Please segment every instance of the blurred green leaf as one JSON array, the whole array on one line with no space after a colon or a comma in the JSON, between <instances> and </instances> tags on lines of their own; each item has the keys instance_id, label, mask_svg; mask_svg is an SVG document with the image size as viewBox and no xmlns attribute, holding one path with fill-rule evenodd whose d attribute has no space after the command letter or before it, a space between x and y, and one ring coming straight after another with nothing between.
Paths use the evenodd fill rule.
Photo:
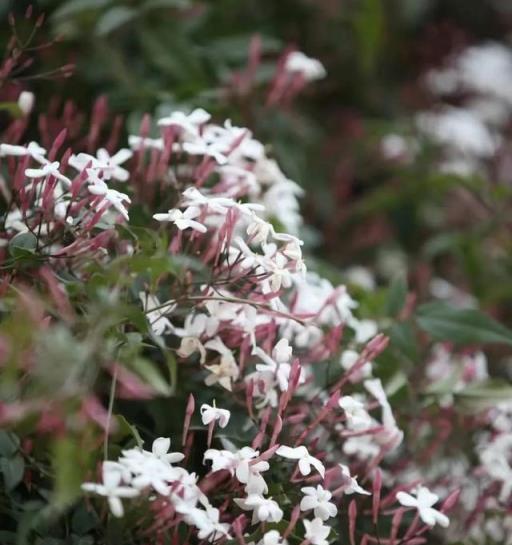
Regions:
<instances>
[{"instance_id":1,"label":"blurred green leaf","mask_svg":"<svg viewBox=\"0 0 512 545\"><path fill-rule=\"evenodd\" d=\"M72 16L77 15L84 11L88 11L101 8L106 6L112 2L112 0L69 0L56 10L53 15L56 18L63 18Z\"/></svg>"},{"instance_id":2,"label":"blurred green leaf","mask_svg":"<svg viewBox=\"0 0 512 545\"><path fill-rule=\"evenodd\" d=\"M419 327L437 341L450 341L460 344L495 343L502 343L512 345L512 331L478 310L470 309L457 309L442 303L435 302L422 305L416 310L416 319Z\"/></svg>"},{"instance_id":3,"label":"blurred green leaf","mask_svg":"<svg viewBox=\"0 0 512 545\"><path fill-rule=\"evenodd\" d=\"M124 6L115 6L104 13L97 22L95 30L97 35L104 36L118 29L118 28L132 20L139 13L135 9Z\"/></svg>"},{"instance_id":4,"label":"blurred green leaf","mask_svg":"<svg viewBox=\"0 0 512 545\"><path fill-rule=\"evenodd\" d=\"M0 468L2 472L5 487L7 491L11 491L22 481L25 468L25 464L23 459L20 455L10 458L4 458L0 459Z\"/></svg>"},{"instance_id":5,"label":"blurred green leaf","mask_svg":"<svg viewBox=\"0 0 512 545\"><path fill-rule=\"evenodd\" d=\"M405 303L408 290L406 281L404 277L400 275L393 280L389 288L386 302L385 311L388 316L396 316L402 309Z\"/></svg>"},{"instance_id":6,"label":"blurred green leaf","mask_svg":"<svg viewBox=\"0 0 512 545\"><path fill-rule=\"evenodd\" d=\"M8 248L11 256L18 259L34 255L37 245L37 237L33 233L29 232L22 232L14 236L9 242Z\"/></svg>"},{"instance_id":7,"label":"blurred green leaf","mask_svg":"<svg viewBox=\"0 0 512 545\"><path fill-rule=\"evenodd\" d=\"M80 495L80 487L83 480L80 461L83 457L80 445L74 437L61 437L55 441L53 448L53 455L52 459L55 476L54 483L53 503L58 508L64 508L73 502Z\"/></svg>"}]
</instances>

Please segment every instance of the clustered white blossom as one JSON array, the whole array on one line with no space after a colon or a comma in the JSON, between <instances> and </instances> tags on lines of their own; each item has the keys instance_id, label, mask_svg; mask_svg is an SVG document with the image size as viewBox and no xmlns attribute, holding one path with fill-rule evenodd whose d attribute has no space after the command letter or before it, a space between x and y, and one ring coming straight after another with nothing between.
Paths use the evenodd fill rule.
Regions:
<instances>
[{"instance_id":1,"label":"clustered white blossom","mask_svg":"<svg viewBox=\"0 0 512 545\"><path fill-rule=\"evenodd\" d=\"M33 202L36 209L53 210L53 221L89 233L84 224L97 225L99 220L111 227L118 221L129 221L130 159L136 154L170 154L179 163L165 173L173 181L181 173L187 182L179 182L175 207L154 214L155 228L171 232L170 252L185 239L207 267L214 263L217 271L230 277L223 285L206 284L198 286L197 304L185 308L178 299L164 300L158 292L141 291L137 294L152 332L163 343L172 336L178 362L196 366L198 377L220 397L249 408L245 426L262 426L251 445L235 446L221 435L216 437L224 449L208 448L202 452L208 478L221 474L232 478L229 511L247 512L252 525L281 523L290 506L272 493L268 476L276 469L289 472L298 510L312 519L302 519L304 539L312 545L327 545L338 509L339 496L357 494L362 498L370 494L349 471L348 463L375 463L399 447L403 436L392 412L383 384L373 376L371 360L366 357L372 342L379 339L377 322L356 317L357 304L344 285L336 286L306 269L298 232L302 221L299 211L300 188L286 176L248 129L233 126L229 120L222 125L213 124L209 113L199 108L189 113L177 111L158 121L161 137L130 136L128 148L110 154L104 149L70 156L65 168L57 161L47 159L49 152L33 142L25 146L0 144L0 156L26 158L23 175L25 187L45 194ZM199 476L176 464L187 461L181 452L169 452L171 439L157 438L149 452L139 447L124 450L118 460L102 463L102 484L84 483L83 490L106 497L113 516L123 517L126 499L138 503L166 502L181 521L195 529L199 541L233 537L236 530L225 519L225 507L215 507L201 487ZM303 410L309 403L334 422L335 441L321 426L303 429L301 437L289 437L285 409L295 395L304 401L302 409L291 417L294 423L313 417ZM315 382L314 365L334 355L340 376L347 375L347 384L360 390L352 395L337 386L333 395ZM399 498L409 506L416 506L425 524L446 524L448 518L431 508L436 499L423 487L414 501L404 492ZM229 430L231 412L214 404L202 403L199 416L209 435L208 447L215 427ZM285 69L308 80L323 77L323 66L297 53L289 55ZM4 223L9 237L28 228L33 211L11 210ZM287 537L272 529L261 534L258 545L284 545ZM247 298L230 286L238 282L251 285ZM338 337L345 328L349 344L340 354ZM323 441L330 446L323 452L317 445ZM125 183L126 194L114 188ZM312 432L314 441L304 439ZM380 419L371 413L380 410ZM372 479L371 471L363 479Z\"/></svg>"}]
</instances>

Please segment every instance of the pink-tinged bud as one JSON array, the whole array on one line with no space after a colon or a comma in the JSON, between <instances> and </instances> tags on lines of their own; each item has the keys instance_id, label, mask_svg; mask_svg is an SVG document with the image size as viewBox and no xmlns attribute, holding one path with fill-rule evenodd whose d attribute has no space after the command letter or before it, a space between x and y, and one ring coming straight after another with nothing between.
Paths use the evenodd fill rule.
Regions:
<instances>
[{"instance_id":1,"label":"pink-tinged bud","mask_svg":"<svg viewBox=\"0 0 512 545\"><path fill-rule=\"evenodd\" d=\"M360 542L360 545L367 545L369 540L369 536L368 534L364 534Z\"/></svg>"},{"instance_id":2,"label":"pink-tinged bud","mask_svg":"<svg viewBox=\"0 0 512 545\"><path fill-rule=\"evenodd\" d=\"M301 505L296 505L292 511L290 518L290 521L287 527L282 536L283 537L283 541L287 539L288 537L293 531L299 519L301 513L300 506Z\"/></svg>"},{"instance_id":3,"label":"pink-tinged bud","mask_svg":"<svg viewBox=\"0 0 512 545\"><path fill-rule=\"evenodd\" d=\"M398 535L398 533L403 516L405 512L405 509L399 507L393 515L390 536L390 545L394 545Z\"/></svg>"},{"instance_id":4,"label":"pink-tinged bud","mask_svg":"<svg viewBox=\"0 0 512 545\"><path fill-rule=\"evenodd\" d=\"M182 444L184 446L186 442L187 435L190 427L191 419L195 410L195 403L194 396L190 393L187 403L186 409L183 429Z\"/></svg>"},{"instance_id":5,"label":"pink-tinged bud","mask_svg":"<svg viewBox=\"0 0 512 545\"><path fill-rule=\"evenodd\" d=\"M82 402L81 412L85 416L87 420L92 420L108 434L114 433L117 429L118 424L116 420L110 420L108 411L103 406L95 396L87 396Z\"/></svg>"},{"instance_id":6,"label":"pink-tinged bud","mask_svg":"<svg viewBox=\"0 0 512 545\"><path fill-rule=\"evenodd\" d=\"M61 147L65 140L68 132L66 128L65 128L60 131L60 132L55 139L49 152L48 157L50 161L54 160L60 147Z\"/></svg>"},{"instance_id":7,"label":"pink-tinged bud","mask_svg":"<svg viewBox=\"0 0 512 545\"><path fill-rule=\"evenodd\" d=\"M273 446L276 442L279 435L281 431L283 426L283 422L281 416L277 415L276 418L274 428L271 439L270 444L270 446Z\"/></svg>"},{"instance_id":8,"label":"pink-tinged bud","mask_svg":"<svg viewBox=\"0 0 512 545\"><path fill-rule=\"evenodd\" d=\"M213 435L213 434L215 427L215 419L208 424L208 428L207 445L209 449L211 446Z\"/></svg>"},{"instance_id":9,"label":"pink-tinged bud","mask_svg":"<svg viewBox=\"0 0 512 545\"><path fill-rule=\"evenodd\" d=\"M461 493L461 489L457 489L449 494L442 504L441 509L440 509L443 513L451 510L457 503L459 499Z\"/></svg>"},{"instance_id":10,"label":"pink-tinged bud","mask_svg":"<svg viewBox=\"0 0 512 545\"><path fill-rule=\"evenodd\" d=\"M355 545L355 530L357 515L357 505L355 500L351 500L348 510L349 526L349 537L351 545Z\"/></svg>"},{"instance_id":11,"label":"pink-tinged bud","mask_svg":"<svg viewBox=\"0 0 512 545\"><path fill-rule=\"evenodd\" d=\"M375 476L373 483L372 492L373 490L372 500L373 498L372 505L373 523L376 524L378 519L379 512L381 491L382 485L382 477L380 469L376 469Z\"/></svg>"},{"instance_id":12,"label":"pink-tinged bud","mask_svg":"<svg viewBox=\"0 0 512 545\"><path fill-rule=\"evenodd\" d=\"M51 296L61 314L64 316L69 323L74 321L75 314L66 292L56 278L51 268L47 266L43 266L39 271L39 274L46 284L49 290Z\"/></svg>"},{"instance_id":13,"label":"pink-tinged bud","mask_svg":"<svg viewBox=\"0 0 512 545\"><path fill-rule=\"evenodd\" d=\"M43 12L38 18L36 21L35 26L35 28L40 28L43 24L45 20L45 15Z\"/></svg>"},{"instance_id":14,"label":"pink-tinged bud","mask_svg":"<svg viewBox=\"0 0 512 545\"><path fill-rule=\"evenodd\" d=\"M254 383L254 381L253 380L249 380L246 384L246 405L248 412L248 413L252 419L254 419L253 406Z\"/></svg>"},{"instance_id":15,"label":"pink-tinged bud","mask_svg":"<svg viewBox=\"0 0 512 545\"><path fill-rule=\"evenodd\" d=\"M112 364L107 370L114 376L115 374L117 378L117 389L116 396L121 399L152 399L157 393L152 387L142 382L139 377L124 367L116 363Z\"/></svg>"},{"instance_id":16,"label":"pink-tinged bud","mask_svg":"<svg viewBox=\"0 0 512 545\"><path fill-rule=\"evenodd\" d=\"M33 6L31 3L27 8L25 12L25 17L26 19L30 19L32 15L33 11Z\"/></svg>"},{"instance_id":17,"label":"pink-tinged bud","mask_svg":"<svg viewBox=\"0 0 512 545\"><path fill-rule=\"evenodd\" d=\"M11 12L9 12L8 17L8 24L12 27L14 27L16 23L15 22L15 18L13 13Z\"/></svg>"},{"instance_id":18,"label":"pink-tinged bud","mask_svg":"<svg viewBox=\"0 0 512 545\"><path fill-rule=\"evenodd\" d=\"M245 515L239 515L233 522L231 526L240 545L247 545L246 541L243 534L246 523L246 519Z\"/></svg>"}]
</instances>

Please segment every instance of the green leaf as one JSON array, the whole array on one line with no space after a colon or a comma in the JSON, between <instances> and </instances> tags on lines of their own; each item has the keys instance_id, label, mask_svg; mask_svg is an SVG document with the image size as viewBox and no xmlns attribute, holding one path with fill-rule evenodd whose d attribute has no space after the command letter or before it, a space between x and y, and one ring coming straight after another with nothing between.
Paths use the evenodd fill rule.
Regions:
<instances>
[{"instance_id":1,"label":"green leaf","mask_svg":"<svg viewBox=\"0 0 512 545\"><path fill-rule=\"evenodd\" d=\"M445 304L436 302L422 305L417 309L416 318L418 326L436 341L450 341L460 344L489 343L502 343L512 345L512 331L478 310L472 309L456 309Z\"/></svg>"},{"instance_id":2,"label":"green leaf","mask_svg":"<svg viewBox=\"0 0 512 545\"><path fill-rule=\"evenodd\" d=\"M84 11L88 11L104 7L111 3L112 0L70 0L66 2L59 8L55 11L53 16L56 18L63 18L73 16L79 14Z\"/></svg>"},{"instance_id":3,"label":"green leaf","mask_svg":"<svg viewBox=\"0 0 512 545\"><path fill-rule=\"evenodd\" d=\"M391 342L391 346L396 348L402 352L408 359L415 363L419 357L419 352L414 331L414 329L410 323L403 322L393 324L389 332Z\"/></svg>"},{"instance_id":4,"label":"green leaf","mask_svg":"<svg viewBox=\"0 0 512 545\"><path fill-rule=\"evenodd\" d=\"M19 440L17 436L12 433L6 431L0 430L0 456L5 457L10 457L14 455L18 451L19 447Z\"/></svg>"},{"instance_id":5,"label":"green leaf","mask_svg":"<svg viewBox=\"0 0 512 545\"><path fill-rule=\"evenodd\" d=\"M126 435L130 435L136 440L137 446L142 447L144 443L136 427L130 424L123 415L115 415L119 428L119 433Z\"/></svg>"},{"instance_id":6,"label":"green leaf","mask_svg":"<svg viewBox=\"0 0 512 545\"><path fill-rule=\"evenodd\" d=\"M0 466L3 476L5 488L9 491L13 490L22 480L24 475L25 465L23 458L20 456L16 456L12 458L2 458L0 461Z\"/></svg>"},{"instance_id":7,"label":"green leaf","mask_svg":"<svg viewBox=\"0 0 512 545\"><path fill-rule=\"evenodd\" d=\"M137 10L124 6L115 6L108 10L97 22L95 31L97 35L104 36L114 31L128 22L137 16Z\"/></svg>"},{"instance_id":8,"label":"green leaf","mask_svg":"<svg viewBox=\"0 0 512 545\"><path fill-rule=\"evenodd\" d=\"M388 316L396 316L402 309L405 303L407 294L407 284L405 279L401 274L393 280L389 288L386 303L385 311Z\"/></svg>"},{"instance_id":9,"label":"green leaf","mask_svg":"<svg viewBox=\"0 0 512 545\"><path fill-rule=\"evenodd\" d=\"M162 376L160 372L153 363L146 359L138 357L133 359L130 363L132 367L137 373L147 384L151 386L159 393L164 396L170 396L172 392L172 389Z\"/></svg>"},{"instance_id":10,"label":"green leaf","mask_svg":"<svg viewBox=\"0 0 512 545\"><path fill-rule=\"evenodd\" d=\"M80 495L80 487L83 479L80 469L81 465L80 463L81 455L80 448L76 438L64 437L59 439L54 443L53 452L53 464L55 475L55 481L53 497L53 502L58 508L62 508L71 504Z\"/></svg>"},{"instance_id":11,"label":"green leaf","mask_svg":"<svg viewBox=\"0 0 512 545\"><path fill-rule=\"evenodd\" d=\"M473 384L454 394L467 408L480 411L494 406L501 401L510 401L512 398L512 384L504 381L494 379L491 379Z\"/></svg>"},{"instance_id":12,"label":"green leaf","mask_svg":"<svg viewBox=\"0 0 512 545\"><path fill-rule=\"evenodd\" d=\"M29 232L23 232L16 235L9 241L8 248L10 255L15 258L22 258L34 255L37 244L37 237L33 233Z\"/></svg>"},{"instance_id":13,"label":"green leaf","mask_svg":"<svg viewBox=\"0 0 512 545\"><path fill-rule=\"evenodd\" d=\"M81 536L89 532L93 529L98 526L100 521L98 516L95 511L86 508L85 504L80 504L74 512L71 521L71 525L73 532L80 536Z\"/></svg>"},{"instance_id":14,"label":"green leaf","mask_svg":"<svg viewBox=\"0 0 512 545\"><path fill-rule=\"evenodd\" d=\"M55 11L53 17L58 18L64 18L74 16L80 14L81 12L88 11L101 8L110 4L112 0L70 0L65 3Z\"/></svg>"}]
</instances>

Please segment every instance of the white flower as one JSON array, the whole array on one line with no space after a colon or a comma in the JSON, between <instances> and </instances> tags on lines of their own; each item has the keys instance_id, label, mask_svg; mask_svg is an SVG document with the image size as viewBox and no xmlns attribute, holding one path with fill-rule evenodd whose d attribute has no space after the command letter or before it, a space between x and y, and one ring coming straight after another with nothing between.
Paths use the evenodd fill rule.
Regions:
<instances>
[{"instance_id":1,"label":"white flower","mask_svg":"<svg viewBox=\"0 0 512 545\"><path fill-rule=\"evenodd\" d=\"M132 498L139 495L139 490L121 484L123 476L122 470L118 468L116 464L104 462L102 469L103 484L89 483L82 484L82 490L95 493L107 498L110 509L113 515L117 517L122 517L124 513L121 498Z\"/></svg>"},{"instance_id":2,"label":"white flower","mask_svg":"<svg viewBox=\"0 0 512 545\"><path fill-rule=\"evenodd\" d=\"M156 296L142 292L140 292L139 297L143 305L144 311L150 324L151 328L156 335L160 336L167 332L172 331L173 327L169 319L164 316L170 313L176 308L176 304L174 301L170 301L162 305Z\"/></svg>"},{"instance_id":3,"label":"white flower","mask_svg":"<svg viewBox=\"0 0 512 545\"><path fill-rule=\"evenodd\" d=\"M415 497L405 492L401 491L396 494L396 498L400 504L406 507L415 507L422 521L429 526L433 526L437 523L444 527L448 527L449 523L449 518L444 514L432 507L439 499L437 495L433 493L426 487L421 486L415 491L416 497Z\"/></svg>"},{"instance_id":4,"label":"white flower","mask_svg":"<svg viewBox=\"0 0 512 545\"><path fill-rule=\"evenodd\" d=\"M260 473L268 470L270 466L267 461L250 462L255 458L259 456L259 452L249 447L243 447L235 453L225 450L208 449L204 455L204 460L210 460L212 463L212 472L224 469L229 471L233 477L234 474L239 482L246 485L246 493L259 494L267 493L267 486L263 478Z\"/></svg>"},{"instance_id":5,"label":"white flower","mask_svg":"<svg viewBox=\"0 0 512 545\"><path fill-rule=\"evenodd\" d=\"M86 153L80 153L77 155L72 155L69 160L69 165L81 172L85 169L97 171L98 175L101 172L102 179L109 180L112 178L123 182L127 181L129 177L129 171L119 166L132 157L133 153L130 149L121 149L111 157L106 149L101 148L97 150L96 157Z\"/></svg>"},{"instance_id":6,"label":"white flower","mask_svg":"<svg viewBox=\"0 0 512 545\"><path fill-rule=\"evenodd\" d=\"M306 81L311 81L324 78L326 75L326 71L322 64L316 59L310 58L303 53L298 51L290 53L286 59L285 66L286 71L294 73L300 73Z\"/></svg>"},{"instance_id":7,"label":"white flower","mask_svg":"<svg viewBox=\"0 0 512 545\"><path fill-rule=\"evenodd\" d=\"M342 352L340 359L340 363L343 368L348 371L354 366L359 359L360 355L359 353L353 350L346 350ZM350 382L356 383L361 381L364 378L371 376L372 368L372 363L367 361L364 365L359 368L359 370L355 372L350 375Z\"/></svg>"},{"instance_id":8,"label":"white flower","mask_svg":"<svg viewBox=\"0 0 512 545\"><path fill-rule=\"evenodd\" d=\"M216 541L221 537L229 537L229 524L219 522L219 510L210 505L206 505L206 511L195 507L186 512L185 517L186 522L195 526L198 530L198 539L202 540L206 539L210 542Z\"/></svg>"},{"instance_id":9,"label":"white flower","mask_svg":"<svg viewBox=\"0 0 512 545\"><path fill-rule=\"evenodd\" d=\"M218 420L220 428L225 428L229 422L230 416L230 411L225 409L221 409L207 404L202 404L200 411L203 424L207 425L214 421Z\"/></svg>"},{"instance_id":10,"label":"white flower","mask_svg":"<svg viewBox=\"0 0 512 545\"><path fill-rule=\"evenodd\" d=\"M338 464L341 470L342 475L344 478L343 492L348 495L355 493L366 495L372 494L366 490L359 485L357 481L357 477L352 477L349 470L348 466L342 464Z\"/></svg>"},{"instance_id":11,"label":"white flower","mask_svg":"<svg viewBox=\"0 0 512 545\"><path fill-rule=\"evenodd\" d=\"M249 510L253 511L252 520L252 524L255 524L259 522L280 522L283 516L283 512L275 500L269 498L265 498L258 494L250 494L245 498L236 498L234 500L239 507L244 510Z\"/></svg>"},{"instance_id":12,"label":"white flower","mask_svg":"<svg viewBox=\"0 0 512 545\"><path fill-rule=\"evenodd\" d=\"M240 371L238 366L230 349L226 347L220 338L216 337L205 344L205 348L218 352L220 355L220 361L218 364L204 366L211 374L205 378L205 384L210 386L218 382L222 386L231 392L232 386L232 382L239 377Z\"/></svg>"},{"instance_id":13,"label":"white flower","mask_svg":"<svg viewBox=\"0 0 512 545\"><path fill-rule=\"evenodd\" d=\"M102 196L103 199L98 206L100 208L105 201L109 202L126 220L129 220L128 212L123 202L131 203L131 199L125 194L109 188L105 182L99 178L99 177L93 169L86 169L91 183L88 187L89 192L95 195Z\"/></svg>"},{"instance_id":14,"label":"white flower","mask_svg":"<svg viewBox=\"0 0 512 545\"><path fill-rule=\"evenodd\" d=\"M259 541L257 545L287 545L287 540L283 540L283 539L277 530L270 530L264 534L263 538Z\"/></svg>"},{"instance_id":15,"label":"white flower","mask_svg":"<svg viewBox=\"0 0 512 545\"><path fill-rule=\"evenodd\" d=\"M334 517L337 513L337 509L335 505L329 501L332 497L331 492L325 489L320 485L315 486L317 487L304 487L300 490L305 494L300 503L300 509L303 511L307 511L313 509L315 517L319 518L324 521L331 517Z\"/></svg>"},{"instance_id":16,"label":"white flower","mask_svg":"<svg viewBox=\"0 0 512 545\"><path fill-rule=\"evenodd\" d=\"M305 446L301 446L294 448L286 446L280 446L275 453L278 455L288 459L298 460L298 465L300 473L305 476L309 475L311 472L311 466L313 466L323 478L325 474L325 467L318 459L310 455L307 448Z\"/></svg>"},{"instance_id":17,"label":"white flower","mask_svg":"<svg viewBox=\"0 0 512 545\"><path fill-rule=\"evenodd\" d=\"M108 179L112 178L122 182L128 181L129 175L129 171L121 167L120 165L132 157L133 154L131 150L127 149L121 149L111 156L106 149L101 148L97 150L98 168L102 170L104 178Z\"/></svg>"},{"instance_id":18,"label":"white flower","mask_svg":"<svg viewBox=\"0 0 512 545\"><path fill-rule=\"evenodd\" d=\"M133 149L137 150L144 149L154 149L160 151L164 151L164 142L162 138L155 138L143 137L135 135L129 135L128 140L129 146Z\"/></svg>"},{"instance_id":19,"label":"white flower","mask_svg":"<svg viewBox=\"0 0 512 545\"><path fill-rule=\"evenodd\" d=\"M342 396L338 402L339 406L344 410L347 420L347 425L354 430L360 430L369 428L372 424L372 420L365 408L363 403L355 399L351 396Z\"/></svg>"},{"instance_id":20,"label":"white flower","mask_svg":"<svg viewBox=\"0 0 512 545\"><path fill-rule=\"evenodd\" d=\"M56 161L54 162L46 162L39 168L27 168L25 171L25 175L29 178L40 178L50 176L54 177L60 181L64 182L67 187L71 186L71 180L62 174L61 174L59 169L60 163Z\"/></svg>"},{"instance_id":21,"label":"white flower","mask_svg":"<svg viewBox=\"0 0 512 545\"><path fill-rule=\"evenodd\" d=\"M154 440L152 446L152 450L151 452L154 457L168 463L174 463L182 461L184 457L183 453L175 452L169 452L171 444L170 438L161 437Z\"/></svg>"},{"instance_id":22,"label":"white flower","mask_svg":"<svg viewBox=\"0 0 512 545\"><path fill-rule=\"evenodd\" d=\"M329 526L323 524L323 522L320 518L316 518L311 521L307 520L302 520L305 528L305 539L310 541L311 545L328 545L327 537L329 536L331 529Z\"/></svg>"},{"instance_id":23,"label":"white flower","mask_svg":"<svg viewBox=\"0 0 512 545\"><path fill-rule=\"evenodd\" d=\"M29 156L41 163L45 163L44 155L46 155L46 150L39 145L39 144L35 142L31 142L26 146L17 145L5 144L7 143L0 144L0 156Z\"/></svg>"},{"instance_id":24,"label":"white flower","mask_svg":"<svg viewBox=\"0 0 512 545\"><path fill-rule=\"evenodd\" d=\"M359 320L353 319L349 321L349 326L354 330L355 334L355 341L360 344L366 343L368 341L378 333L378 327L376 322L372 320Z\"/></svg>"},{"instance_id":25,"label":"white flower","mask_svg":"<svg viewBox=\"0 0 512 545\"><path fill-rule=\"evenodd\" d=\"M153 215L153 218L157 220L157 221L170 222L174 223L178 229L183 230L190 228L199 232L203 233L207 232L207 227L199 222L192 219L197 217L201 214L201 210L198 207L190 206L184 212L178 209L172 209L165 213L158 213Z\"/></svg>"},{"instance_id":26,"label":"white flower","mask_svg":"<svg viewBox=\"0 0 512 545\"><path fill-rule=\"evenodd\" d=\"M158 126L170 126L179 127L184 132L186 137L191 137L193 138L199 136L199 127L205 123L208 122L211 117L209 113L204 110L199 108L194 110L189 114L179 111L175 111L169 116L162 118L158 121Z\"/></svg>"}]
</instances>

